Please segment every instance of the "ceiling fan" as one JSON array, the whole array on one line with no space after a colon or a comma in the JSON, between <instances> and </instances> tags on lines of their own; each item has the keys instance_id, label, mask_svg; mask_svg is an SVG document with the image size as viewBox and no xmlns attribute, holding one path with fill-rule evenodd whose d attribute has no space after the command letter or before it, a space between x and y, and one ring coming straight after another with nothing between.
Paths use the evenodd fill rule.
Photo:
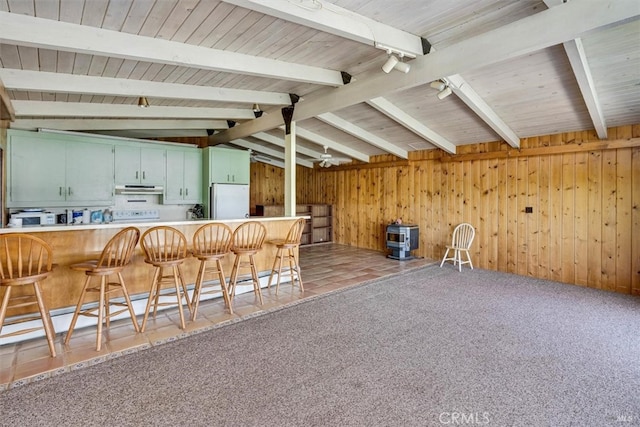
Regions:
<instances>
[{"instance_id":1,"label":"ceiling fan","mask_svg":"<svg viewBox=\"0 0 640 427\"><path fill-rule=\"evenodd\" d=\"M324 154L323 154L317 159L313 162L319 162L319 166L328 168L333 165L338 165L341 163L350 162L352 159L334 157L327 152L329 146L323 146L324 150Z\"/></svg>"}]
</instances>

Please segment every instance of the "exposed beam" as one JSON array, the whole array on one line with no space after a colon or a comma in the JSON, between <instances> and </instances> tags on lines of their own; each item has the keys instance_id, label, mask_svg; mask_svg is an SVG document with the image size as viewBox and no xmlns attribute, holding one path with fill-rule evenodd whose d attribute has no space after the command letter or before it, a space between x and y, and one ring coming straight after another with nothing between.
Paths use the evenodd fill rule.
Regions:
<instances>
[{"instance_id":1,"label":"exposed beam","mask_svg":"<svg viewBox=\"0 0 640 427\"><path fill-rule=\"evenodd\" d=\"M326 2L313 2L306 6L298 2L292 2L288 0L223 0L226 2L308 27L340 36L344 38L377 47L388 47L397 52L401 52L414 56L412 57L423 55L422 41L420 37L355 13L351 11Z\"/></svg>"},{"instance_id":2,"label":"exposed beam","mask_svg":"<svg viewBox=\"0 0 640 427\"><path fill-rule=\"evenodd\" d=\"M377 136L343 119L332 113L325 113L317 116L318 119L349 134L381 149L389 153L405 159L408 159L408 152Z\"/></svg>"},{"instance_id":3,"label":"exposed beam","mask_svg":"<svg viewBox=\"0 0 640 427\"><path fill-rule=\"evenodd\" d=\"M520 139L517 135L477 93L458 73L454 75L448 76L445 79L450 83L450 87L454 93L486 123L511 146L515 148L520 148Z\"/></svg>"},{"instance_id":4,"label":"exposed beam","mask_svg":"<svg viewBox=\"0 0 640 427\"><path fill-rule=\"evenodd\" d=\"M241 74L333 86L343 86L342 74L337 71L254 56L193 45L88 26L32 17L16 13L0 12L0 43L11 44L126 59Z\"/></svg>"},{"instance_id":5,"label":"exposed beam","mask_svg":"<svg viewBox=\"0 0 640 427\"><path fill-rule=\"evenodd\" d=\"M21 129L36 129L43 128L61 130L75 130L79 131L96 130L136 130L141 129L150 130L155 129L159 130L196 129L202 130L211 129L227 129L228 127L226 120L178 120L166 119L162 120L152 119L17 119L10 127Z\"/></svg>"},{"instance_id":6,"label":"exposed beam","mask_svg":"<svg viewBox=\"0 0 640 427\"><path fill-rule=\"evenodd\" d=\"M229 119L238 120L255 119L252 109L212 108L203 108L168 106L152 106L148 108L141 108L135 105L86 103L44 101L13 101L17 117L32 116L55 117L70 117L133 118L160 118L175 119L179 118L190 119Z\"/></svg>"},{"instance_id":7,"label":"exposed beam","mask_svg":"<svg viewBox=\"0 0 640 427\"><path fill-rule=\"evenodd\" d=\"M90 133L113 136L142 139L149 138L157 138L161 137L166 138L189 137L200 137L204 138L208 136L206 129L132 129L130 130L109 130L93 131Z\"/></svg>"},{"instance_id":8,"label":"exposed beam","mask_svg":"<svg viewBox=\"0 0 640 427\"><path fill-rule=\"evenodd\" d=\"M305 129L297 127L296 130L298 136L317 144L327 147L351 157L364 162L369 162L369 156L363 153L336 141L325 137L321 135Z\"/></svg>"},{"instance_id":9,"label":"exposed beam","mask_svg":"<svg viewBox=\"0 0 640 427\"><path fill-rule=\"evenodd\" d=\"M456 146L452 143L417 120L399 108L383 97L379 97L366 102L371 106L407 128L419 136L427 140L437 147L442 149L447 152L454 154L456 153Z\"/></svg>"},{"instance_id":10,"label":"exposed beam","mask_svg":"<svg viewBox=\"0 0 640 427\"><path fill-rule=\"evenodd\" d=\"M285 159L284 151L274 150L270 148L264 147L256 143L251 142L247 140L241 139L232 140L231 143L245 148L250 149L255 152L259 152L279 159ZM296 163L302 166L309 168L313 168L313 163L305 160L296 159Z\"/></svg>"},{"instance_id":11,"label":"exposed beam","mask_svg":"<svg viewBox=\"0 0 640 427\"><path fill-rule=\"evenodd\" d=\"M283 148L285 147L285 142L283 138L280 138L264 132L259 132L259 133L251 135L252 137L269 143ZM319 158L324 152L314 150L304 147L297 145L295 150L299 153L309 156L313 158Z\"/></svg>"},{"instance_id":12,"label":"exposed beam","mask_svg":"<svg viewBox=\"0 0 640 427\"><path fill-rule=\"evenodd\" d=\"M6 89L43 92L85 94L90 94L110 96L137 97L142 96L173 99L184 99L208 101L246 103L251 104L255 103L267 105L287 105L291 102L289 93L267 92L263 91L234 89L147 81L68 74L11 69L0 69L0 80L4 81Z\"/></svg>"},{"instance_id":13,"label":"exposed beam","mask_svg":"<svg viewBox=\"0 0 640 427\"><path fill-rule=\"evenodd\" d=\"M584 100L598 136L601 139L607 139L607 128L605 119L588 63L581 39L579 38L563 43L564 47Z\"/></svg>"},{"instance_id":14,"label":"exposed beam","mask_svg":"<svg viewBox=\"0 0 640 427\"><path fill-rule=\"evenodd\" d=\"M583 46L582 42L580 38L564 42L563 45L587 108L597 134L600 139L607 139L607 129L606 122L593 80L591 72ZM564 0L543 0L549 9L550 8L561 5Z\"/></svg>"},{"instance_id":15,"label":"exposed beam","mask_svg":"<svg viewBox=\"0 0 640 427\"><path fill-rule=\"evenodd\" d=\"M0 76L0 121L15 121L15 112L10 98L6 91L2 78Z\"/></svg>"},{"instance_id":16,"label":"exposed beam","mask_svg":"<svg viewBox=\"0 0 640 427\"><path fill-rule=\"evenodd\" d=\"M411 61L411 71L407 73L369 73L342 87L320 91L315 94L305 95L305 101L297 104L293 119L299 121L327 112L334 111L390 93L426 84L442 77L456 74L504 61L575 39L590 31L620 22L638 18L639 14L636 0L597 1L574 1L549 9L496 29L465 40ZM214 141L222 142L278 127L283 123L283 119L274 113L236 126L215 136Z\"/></svg>"}]
</instances>

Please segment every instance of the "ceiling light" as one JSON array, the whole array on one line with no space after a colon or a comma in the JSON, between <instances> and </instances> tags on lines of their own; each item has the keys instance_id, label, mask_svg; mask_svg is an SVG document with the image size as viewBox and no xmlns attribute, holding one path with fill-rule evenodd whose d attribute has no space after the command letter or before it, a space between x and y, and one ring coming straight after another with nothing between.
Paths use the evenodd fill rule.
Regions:
<instances>
[{"instance_id":1,"label":"ceiling light","mask_svg":"<svg viewBox=\"0 0 640 427\"><path fill-rule=\"evenodd\" d=\"M382 70L386 73L390 73L394 69L401 72L406 73L410 70L410 65L406 63L402 62L393 54L389 54L389 57L385 63L382 67Z\"/></svg>"},{"instance_id":2,"label":"ceiling light","mask_svg":"<svg viewBox=\"0 0 640 427\"><path fill-rule=\"evenodd\" d=\"M252 108L253 112L260 112L261 110L258 104L256 103L254 103Z\"/></svg>"},{"instance_id":3,"label":"ceiling light","mask_svg":"<svg viewBox=\"0 0 640 427\"><path fill-rule=\"evenodd\" d=\"M450 87L448 86L447 85L444 89L438 92L437 97L441 100L447 97L452 94L452 91Z\"/></svg>"},{"instance_id":4,"label":"ceiling light","mask_svg":"<svg viewBox=\"0 0 640 427\"><path fill-rule=\"evenodd\" d=\"M435 89L439 91L440 91L444 90L447 86L444 82L440 80L437 80L430 83L431 88Z\"/></svg>"},{"instance_id":5,"label":"ceiling light","mask_svg":"<svg viewBox=\"0 0 640 427\"><path fill-rule=\"evenodd\" d=\"M150 105L146 97L140 96L138 102L138 106L142 108L148 108Z\"/></svg>"}]
</instances>

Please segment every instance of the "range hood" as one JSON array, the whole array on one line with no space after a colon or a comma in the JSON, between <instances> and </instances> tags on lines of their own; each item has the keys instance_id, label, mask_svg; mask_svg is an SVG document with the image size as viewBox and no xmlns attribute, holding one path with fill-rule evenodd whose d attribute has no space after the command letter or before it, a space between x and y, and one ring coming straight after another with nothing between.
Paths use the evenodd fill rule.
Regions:
<instances>
[{"instance_id":1,"label":"range hood","mask_svg":"<svg viewBox=\"0 0 640 427\"><path fill-rule=\"evenodd\" d=\"M138 195L159 194L163 194L164 190L163 186L151 185L146 185L135 184L131 185L116 185L115 190L116 194L125 195Z\"/></svg>"}]
</instances>

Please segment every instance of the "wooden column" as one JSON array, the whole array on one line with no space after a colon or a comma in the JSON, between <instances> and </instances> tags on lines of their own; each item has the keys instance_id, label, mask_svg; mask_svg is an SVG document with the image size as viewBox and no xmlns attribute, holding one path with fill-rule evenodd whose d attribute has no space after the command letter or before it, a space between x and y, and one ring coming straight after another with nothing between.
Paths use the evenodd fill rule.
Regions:
<instances>
[{"instance_id":1,"label":"wooden column","mask_svg":"<svg viewBox=\"0 0 640 427\"><path fill-rule=\"evenodd\" d=\"M284 216L295 216L296 212L296 140L295 123L293 119L294 105L283 108L282 112L285 123L285 170L284 201Z\"/></svg>"}]
</instances>

